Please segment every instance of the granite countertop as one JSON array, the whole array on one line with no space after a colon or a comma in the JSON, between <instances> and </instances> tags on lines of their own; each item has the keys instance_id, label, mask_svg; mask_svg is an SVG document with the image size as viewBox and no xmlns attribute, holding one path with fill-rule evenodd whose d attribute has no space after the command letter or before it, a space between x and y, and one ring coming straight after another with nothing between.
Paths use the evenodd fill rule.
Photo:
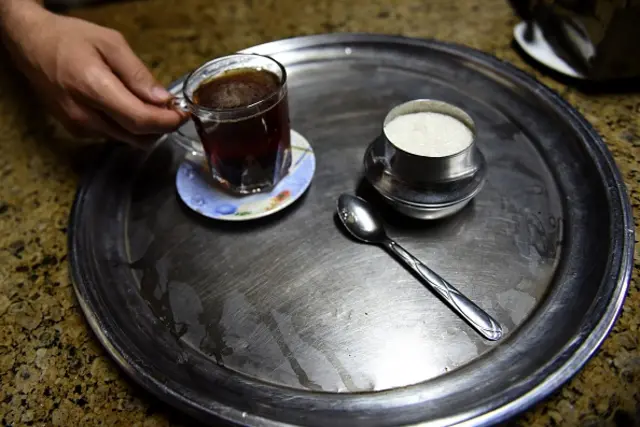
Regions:
<instances>
[{"instance_id":1,"label":"granite countertop","mask_svg":"<svg viewBox=\"0 0 640 427\"><path fill-rule=\"evenodd\" d=\"M143 426L192 425L187 419L135 385L115 366L87 327L70 285L66 255L67 221L86 150L64 134L39 108L2 52L0 56L0 275L0 417L2 425L43 425L66 426L120 425ZM460 43L488 52L529 72L560 93L596 127L612 151L628 187L636 220L636 236L640 214L640 94L588 95L545 77L524 62L511 46L513 26L519 21L505 1L396 0L392 1L355 0L338 2L323 0L318 2L230 0L158 0L125 2L74 10L72 14L121 31L163 84L167 83L209 58L268 41L299 35L326 32L375 32L434 38ZM515 425L627 426L640 423L640 335L639 250L638 245L630 289L621 317L593 360L573 379L551 397L514 420Z\"/></svg>"}]
</instances>

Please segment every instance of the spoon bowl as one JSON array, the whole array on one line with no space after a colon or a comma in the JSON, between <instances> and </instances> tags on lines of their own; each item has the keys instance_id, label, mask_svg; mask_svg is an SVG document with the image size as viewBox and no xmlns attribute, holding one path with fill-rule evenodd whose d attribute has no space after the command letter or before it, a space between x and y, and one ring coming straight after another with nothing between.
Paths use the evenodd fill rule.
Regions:
<instances>
[{"instance_id":1,"label":"spoon bowl","mask_svg":"<svg viewBox=\"0 0 640 427\"><path fill-rule=\"evenodd\" d=\"M358 197L346 194L342 194L339 198L337 207L338 215L347 230L352 236L361 241L368 243L379 244L389 239L386 235L381 217L377 212L371 209L369 204L364 200Z\"/></svg>"}]
</instances>

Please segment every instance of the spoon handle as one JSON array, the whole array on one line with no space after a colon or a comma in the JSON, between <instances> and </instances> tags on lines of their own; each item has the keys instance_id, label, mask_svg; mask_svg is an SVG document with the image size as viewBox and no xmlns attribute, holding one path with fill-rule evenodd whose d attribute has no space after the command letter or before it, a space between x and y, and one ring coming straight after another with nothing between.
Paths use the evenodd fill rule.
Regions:
<instances>
[{"instance_id":1,"label":"spoon handle","mask_svg":"<svg viewBox=\"0 0 640 427\"><path fill-rule=\"evenodd\" d=\"M418 275L422 278L425 283L438 294L460 315L483 336L489 340L495 341L501 338L503 334L502 328L497 321L461 293L436 273L430 269L398 244L392 240L387 240L383 244L387 249L399 258Z\"/></svg>"}]
</instances>

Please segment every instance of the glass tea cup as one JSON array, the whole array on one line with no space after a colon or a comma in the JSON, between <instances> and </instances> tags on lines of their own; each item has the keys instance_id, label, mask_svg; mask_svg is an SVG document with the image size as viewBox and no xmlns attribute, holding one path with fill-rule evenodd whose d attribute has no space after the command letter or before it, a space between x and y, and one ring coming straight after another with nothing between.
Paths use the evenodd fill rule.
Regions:
<instances>
[{"instance_id":1,"label":"glass tea cup","mask_svg":"<svg viewBox=\"0 0 640 427\"><path fill-rule=\"evenodd\" d=\"M209 61L195 70L186 78L181 91L172 101L172 107L188 113L193 121L202 145L212 179L232 194L244 195L272 190L287 173L291 164L290 125L287 91L287 77L285 67L271 57L255 54L233 54Z\"/></svg>"}]
</instances>

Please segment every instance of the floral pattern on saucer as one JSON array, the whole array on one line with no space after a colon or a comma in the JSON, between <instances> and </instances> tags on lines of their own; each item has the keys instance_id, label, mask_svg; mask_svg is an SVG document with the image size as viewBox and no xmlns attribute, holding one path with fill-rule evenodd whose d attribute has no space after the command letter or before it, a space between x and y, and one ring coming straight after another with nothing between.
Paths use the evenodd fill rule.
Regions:
<instances>
[{"instance_id":1,"label":"floral pattern on saucer","mask_svg":"<svg viewBox=\"0 0 640 427\"><path fill-rule=\"evenodd\" d=\"M260 218L280 211L290 205L302 196L311 183L315 170L315 156L312 148L308 141L299 133L292 130L291 135L292 163L289 172L271 192L254 194L242 197L231 195L209 184L207 177L208 171L206 166L201 163L190 160L183 161L178 170L176 177L176 186L179 196L189 208L209 218L231 221L240 221Z\"/></svg>"}]
</instances>

